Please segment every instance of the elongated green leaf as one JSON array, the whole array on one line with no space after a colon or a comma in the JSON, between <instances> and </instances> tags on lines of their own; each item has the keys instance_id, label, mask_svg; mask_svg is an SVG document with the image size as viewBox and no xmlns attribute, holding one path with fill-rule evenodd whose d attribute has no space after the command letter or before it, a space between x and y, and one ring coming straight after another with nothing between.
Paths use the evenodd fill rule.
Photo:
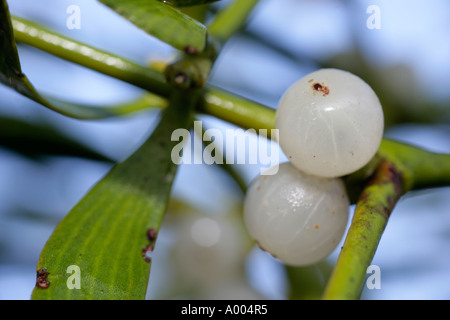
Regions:
<instances>
[{"instance_id":1,"label":"elongated green leaf","mask_svg":"<svg viewBox=\"0 0 450 320\"><path fill-rule=\"evenodd\" d=\"M160 1L173 6L176 7L185 7L194 6L198 5L207 4L219 1L220 0L158 0ZM148 1L153 1L151 0L150 0Z\"/></svg>"},{"instance_id":2,"label":"elongated green leaf","mask_svg":"<svg viewBox=\"0 0 450 320\"><path fill-rule=\"evenodd\" d=\"M56 99L39 94L22 71L15 41L8 8L5 0L0 0L0 44L2 49L0 52L0 82L14 89L25 96L45 106L54 111L67 116L80 119L98 119L117 116L129 113L152 106L162 107L165 103L163 100L155 95L147 94L141 99L135 102L129 104L99 108L99 107L75 104ZM15 22L20 23L20 19Z\"/></svg>"},{"instance_id":3,"label":"elongated green leaf","mask_svg":"<svg viewBox=\"0 0 450 320\"><path fill-rule=\"evenodd\" d=\"M171 142L171 135L174 130L180 128L188 128L191 121L190 111L195 103L195 99L186 93L175 91L171 99L169 108L165 110L161 121L151 136L132 156L122 163L115 166L71 211L57 227L42 251L37 268L46 270L46 278L40 280L41 285L34 288L32 299L144 299L149 277L150 263L145 261L142 250L150 243L146 235L150 229L158 232L169 199L171 186L174 179L177 167L171 160L171 152L176 142ZM68 289L67 282L75 281L67 271L70 266L79 266L80 289Z\"/></svg>"},{"instance_id":4,"label":"elongated green leaf","mask_svg":"<svg viewBox=\"0 0 450 320\"><path fill-rule=\"evenodd\" d=\"M141 29L178 49L183 50L188 46L196 48L199 52L204 49L206 42L206 27L197 21L169 5L156 0L98 0L102 3L109 7Z\"/></svg>"},{"instance_id":5,"label":"elongated green leaf","mask_svg":"<svg viewBox=\"0 0 450 320\"><path fill-rule=\"evenodd\" d=\"M0 9L0 43L1 47L0 56L0 81L5 84L16 89L19 92L23 91L23 78L24 76L21 71L20 63L13 34L9 12L6 0L1 0Z\"/></svg>"},{"instance_id":6,"label":"elongated green leaf","mask_svg":"<svg viewBox=\"0 0 450 320\"><path fill-rule=\"evenodd\" d=\"M65 136L49 126L21 121L17 119L2 117L0 120L0 146L4 147L22 154L28 157L35 158L45 155L53 155L72 156L96 160L107 161L113 161L106 157Z\"/></svg>"}]
</instances>

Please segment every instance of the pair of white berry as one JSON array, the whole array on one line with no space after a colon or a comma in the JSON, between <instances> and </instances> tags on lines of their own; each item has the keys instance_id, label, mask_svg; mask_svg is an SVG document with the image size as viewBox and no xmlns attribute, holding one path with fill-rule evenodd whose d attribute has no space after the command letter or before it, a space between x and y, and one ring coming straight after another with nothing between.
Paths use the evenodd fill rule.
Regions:
<instances>
[{"instance_id":1,"label":"pair of white berry","mask_svg":"<svg viewBox=\"0 0 450 320\"><path fill-rule=\"evenodd\" d=\"M384 120L382 108L378 98L368 84L358 77L348 72L335 69L322 69L305 76L288 89L280 101L276 115L276 126L279 131L279 144L290 161L280 165L278 172L274 175L261 175L254 180L247 191L244 207L245 223L250 234L256 241L260 247L287 264L301 266L315 263L325 258L334 250L344 234L347 224L349 202L344 184L339 177L352 173L367 164L375 154L381 142L384 126Z\"/></svg>"}]
</instances>

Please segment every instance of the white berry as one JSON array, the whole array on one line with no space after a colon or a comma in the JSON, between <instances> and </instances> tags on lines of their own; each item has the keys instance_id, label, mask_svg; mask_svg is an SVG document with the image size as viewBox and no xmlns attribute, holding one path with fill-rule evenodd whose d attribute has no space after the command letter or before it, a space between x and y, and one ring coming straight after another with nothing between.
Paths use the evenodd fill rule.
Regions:
<instances>
[{"instance_id":1,"label":"white berry","mask_svg":"<svg viewBox=\"0 0 450 320\"><path fill-rule=\"evenodd\" d=\"M310 174L325 177L339 177L354 172L367 164L377 151L382 138L384 127L384 120L382 108L377 96L367 83L358 77L348 72L335 69L321 69L302 78L286 91L279 103L276 116L276 126L279 130L279 142L282 150L296 168Z\"/></svg>"},{"instance_id":2,"label":"white berry","mask_svg":"<svg viewBox=\"0 0 450 320\"><path fill-rule=\"evenodd\" d=\"M262 249L268 252L286 264L299 266L313 264L325 258L336 248L344 233L347 225L349 201L342 181L337 178L322 178L304 174L287 162L280 165L278 172L274 175L261 175L254 180L247 191L244 207L245 224L250 234L256 241Z\"/></svg>"}]
</instances>

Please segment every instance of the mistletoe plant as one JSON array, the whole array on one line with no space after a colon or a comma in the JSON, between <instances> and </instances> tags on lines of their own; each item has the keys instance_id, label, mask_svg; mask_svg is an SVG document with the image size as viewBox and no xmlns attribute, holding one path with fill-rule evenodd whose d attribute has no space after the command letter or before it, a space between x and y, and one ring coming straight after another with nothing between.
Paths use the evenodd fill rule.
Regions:
<instances>
[{"instance_id":1,"label":"mistletoe plant","mask_svg":"<svg viewBox=\"0 0 450 320\"><path fill-rule=\"evenodd\" d=\"M190 131L196 114L207 114L246 129L276 129L275 110L207 84L209 74L226 41L241 28L258 0L235 0L219 11L209 11L213 15L207 26L203 21L212 0L100 0L107 10L113 10L146 32L180 50L177 59L160 69L138 64L55 33L27 20L10 16L6 0L0 0L0 81L23 95L52 110L68 117L84 120L118 117L149 108L160 108L162 115L156 128L139 149L122 162L117 164L81 199L58 225L42 250L37 266L37 282L32 294L32 299L143 299L146 295L151 263L148 253L153 250L170 197L171 189L178 167L170 157L176 142L171 141L171 134L180 127ZM326 128L321 135L317 130L325 126L299 109L286 110L284 104L277 126L288 126L280 138L281 147L286 146L295 167L341 180L323 178L319 181L287 164L281 166L279 174L269 178L274 180L278 190L291 183L312 193L319 189L326 193L310 198L317 202L314 210L324 207L336 216L338 231L320 231L310 238L293 223L285 222L286 228L297 234L300 241L289 247L289 254L267 234L260 235L259 225L268 221L258 218L258 203L267 200L281 208L289 206L281 196L266 191L254 196L258 186L252 185L246 202L247 224L251 234L260 239L260 244L275 252L289 264L315 263L329 253L331 242L311 256L310 247L327 240L336 242L342 233L349 203L357 203L354 216L336 265L320 295L325 299L355 299L359 297L363 281L391 212L401 196L412 190L450 185L450 155L433 153L411 145L381 138L383 125L373 92L350 75L334 74L330 81L343 90L338 98L345 100L349 91L358 96L359 102L352 107L362 134L357 130L353 133L355 140L366 142L354 144L348 139L341 144L339 133ZM16 42L29 45L66 60L134 85L146 91L140 98L127 104L99 107L72 103L41 94L35 89L21 69ZM58 141L42 128L22 126L10 122L1 124L4 131L9 130L26 141L25 133L45 136L47 142L66 150L92 158L103 158L79 146L69 145L69 141ZM288 267L293 299L304 297L305 280L300 267ZM83 286L78 290L67 290L67 268L71 265L79 266L83 273ZM310 141L319 149L320 163L307 154L312 149L297 142L310 139L306 130L317 133ZM309 84L319 93L319 98L327 95L331 99L334 93L321 82ZM333 120L340 131L355 125L342 115ZM227 171L245 191L247 186L231 166L226 165ZM318 215L312 229L336 220ZM288 98L304 105L309 103L309 98L295 95ZM333 157L339 157L339 169L332 171ZM368 111L375 102L375 109L358 114L358 106ZM330 155L328 144L335 141ZM265 187L265 178L260 178L261 185ZM11 148L21 149L12 143ZM364 136L368 131L372 138Z\"/></svg>"}]
</instances>

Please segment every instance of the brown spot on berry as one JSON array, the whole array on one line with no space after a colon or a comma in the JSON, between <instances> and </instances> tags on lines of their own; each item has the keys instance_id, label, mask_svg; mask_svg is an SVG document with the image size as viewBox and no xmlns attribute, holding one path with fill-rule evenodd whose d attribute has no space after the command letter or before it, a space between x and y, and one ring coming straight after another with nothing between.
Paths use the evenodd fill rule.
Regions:
<instances>
[{"instance_id":1,"label":"brown spot on berry","mask_svg":"<svg viewBox=\"0 0 450 320\"><path fill-rule=\"evenodd\" d=\"M314 81L314 79L311 79L307 82L310 83Z\"/></svg>"},{"instance_id":2,"label":"brown spot on berry","mask_svg":"<svg viewBox=\"0 0 450 320\"><path fill-rule=\"evenodd\" d=\"M319 229L319 226L317 225L314 226L315 229Z\"/></svg>"},{"instance_id":3,"label":"brown spot on berry","mask_svg":"<svg viewBox=\"0 0 450 320\"><path fill-rule=\"evenodd\" d=\"M312 86L312 88L316 91L323 93L323 97L324 96L328 95L330 91L329 92L329 88L319 83L314 83Z\"/></svg>"},{"instance_id":4,"label":"brown spot on berry","mask_svg":"<svg viewBox=\"0 0 450 320\"><path fill-rule=\"evenodd\" d=\"M334 209L333 211L332 209L331 214L334 215L335 213Z\"/></svg>"},{"instance_id":5,"label":"brown spot on berry","mask_svg":"<svg viewBox=\"0 0 450 320\"><path fill-rule=\"evenodd\" d=\"M257 189L257 191L260 191L261 189L262 188L258 186Z\"/></svg>"}]
</instances>

